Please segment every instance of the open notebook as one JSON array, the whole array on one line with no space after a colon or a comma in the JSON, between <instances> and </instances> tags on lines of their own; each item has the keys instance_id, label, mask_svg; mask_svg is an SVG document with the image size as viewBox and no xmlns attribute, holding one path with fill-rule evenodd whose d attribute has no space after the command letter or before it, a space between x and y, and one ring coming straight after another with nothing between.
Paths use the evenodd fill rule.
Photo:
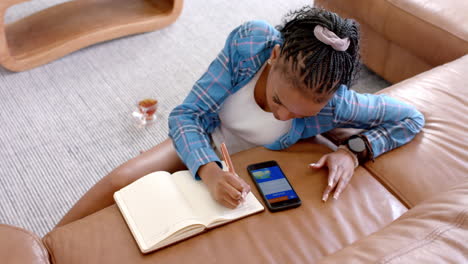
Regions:
<instances>
[{"instance_id":1,"label":"open notebook","mask_svg":"<svg viewBox=\"0 0 468 264\"><path fill-rule=\"evenodd\" d=\"M116 192L114 198L141 251L147 253L189 237L202 232L207 229L265 210L263 206L250 191L244 203L235 209L230 209L221 205L212 198L205 184L201 181L196 181L189 171L180 171L173 174L163 171L159 171L147 175Z\"/></svg>"}]
</instances>

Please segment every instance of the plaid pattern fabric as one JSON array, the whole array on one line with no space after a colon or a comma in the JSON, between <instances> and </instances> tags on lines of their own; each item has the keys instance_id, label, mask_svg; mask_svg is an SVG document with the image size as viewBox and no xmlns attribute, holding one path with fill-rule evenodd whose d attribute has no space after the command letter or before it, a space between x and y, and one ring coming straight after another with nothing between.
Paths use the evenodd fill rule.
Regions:
<instances>
[{"instance_id":1,"label":"plaid pattern fabric","mask_svg":"<svg viewBox=\"0 0 468 264\"><path fill-rule=\"evenodd\" d=\"M207 70L195 84L182 104L173 109L169 117L169 136L173 139L177 153L192 173L199 179L196 173L200 166L213 161L220 164L220 160L210 145L210 134L220 123L218 112L224 100L248 83L269 57L273 47L277 44L282 44L282 36L274 27L263 21L250 21L234 29L230 34L223 49L209 66ZM334 96L322 110L316 116L298 119L294 119L291 130L273 143L264 147L275 150L287 148L301 139L311 137L338 127L367 129L363 134L367 137L372 147L374 158L385 152L407 143L420 131L424 124L424 116L411 106L384 95L360 94L350 90L346 86L341 85Z\"/></svg>"}]
</instances>

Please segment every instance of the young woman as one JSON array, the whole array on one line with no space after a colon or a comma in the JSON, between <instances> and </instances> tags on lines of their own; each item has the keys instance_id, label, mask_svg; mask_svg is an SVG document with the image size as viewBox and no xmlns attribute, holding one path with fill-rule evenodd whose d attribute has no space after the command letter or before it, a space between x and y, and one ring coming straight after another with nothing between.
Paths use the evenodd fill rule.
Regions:
<instances>
[{"instance_id":1,"label":"young woman","mask_svg":"<svg viewBox=\"0 0 468 264\"><path fill-rule=\"evenodd\" d=\"M274 150L285 149L301 139L311 137L338 127L358 128L365 129L363 133L350 139L346 145L339 147L337 151L325 155L316 163L310 164L311 168L329 167L328 185L322 197L325 202L331 191L335 189L334 198L338 197L351 178L358 163L371 159L408 142L420 131L424 124L424 117L412 107L384 95L359 94L348 89L357 73L359 64L359 27L354 20L341 18L337 14L321 9L305 7L286 16L284 25L276 29L263 21L250 21L234 29L228 37L224 48L210 65L207 71L195 84L184 102L172 111L169 118L170 138L150 150L118 167L89 190L61 221L60 225L76 220L112 204L114 192L149 173L161 170L172 172L187 168L195 175L196 180L203 180L214 198L223 205L232 208L239 204L243 193L250 191L250 187L240 178L229 172L222 171L219 158L216 152L221 142L226 142L231 153L261 145Z\"/></svg>"}]
</instances>

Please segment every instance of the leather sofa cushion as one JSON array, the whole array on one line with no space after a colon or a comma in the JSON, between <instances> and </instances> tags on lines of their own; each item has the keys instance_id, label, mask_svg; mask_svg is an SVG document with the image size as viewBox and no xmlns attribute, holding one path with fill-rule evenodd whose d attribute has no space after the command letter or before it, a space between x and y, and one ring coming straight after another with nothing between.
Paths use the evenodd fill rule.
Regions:
<instances>
[{"instance_id":1,"label":"leather sofa cushion","mask_svg":"<svg viewBox=\"0 0 468 264\"><path fill-rule=\"evenodd\" d=\"M467 253L468 237L468 212L467 208L468 200L468 180L451 190L442 193L413 208L387 227L367 237L320 261L321 264L332 263L389 263L466 263L468 257Z\"/></svg>"},{"instance_id":2,"label":"leather sofa cushion","mask_svg":"<svg viewBox=\"0 0 468 264\"><path fill-rule=\"evenodd\" d=\"M407 102L413 105L425 115L426 123L422 131L408 144L387 153L378 158L375 163L369 162L364 165L367 169L393 191L407 205L411 207L439 192L443 191L467 179L468 173L468 143L466 135L468 124L467 108L468 104L468 80L466 75L468 71L468 55L455 61L436 68L390 87L379 92L384 93Z\"/></svg>"},{"instance_id":3,"label":"leather sofa cushion","mask_svg":"<svg viewBox=\"0 0 468 264\"><path fill-rule=\"evenodd\" d=\"M337 201L332 199L325 203L321 202L321 196L326 184L326 169L311 171L308 167L309 163L317 161L323 154L328 153L329 149L321 145L301 142L284 151L270 151L261 147L238 153L232 157L238 174L251 184L253 193L261 200L245 169L248 164L269 160L277 160L301 198L303 203L299 208L273 213L266 211L217 228L166 248L146 255L141 254L116 206L114 205L82 219L51 231L43 240L50 250L54 263L60 264L87 263L248 263L311 263L344 247L378 230L391 222L407 210L400 202L381 185L363 168L358 168L348 187Z\"/></svg>"},{"instance_id":4,"label":"leather sofa cushion","mask_svg":"<svg viewBox=\"0 0 468 264\"><path fill-rule=\"evenodd\" d=\"M435 65L430 64L422 58L419 57L410 50L397 44L391 40L387 39L378 32L374 30L368 25L364 23L361 23L362 40L361 47L362 60L367 66L383 78L391 83L395 83L404 80L431 69L432 68L445 62Z\"/></svg>"},{"instance_id":5,"label":"leather sofa cushion","mask_svg":"<svg viewBox=\"0 0 468 264\"><path fill-rule=\"evenodd\" d=\"M353 1L337 0L315 0L314 4L338 13L342 16L356 19L361 25L361 48L362 60L368 67L388 81L394 83L404 80L442 64L451 61L468 53L468 27L466 27L468 2L455 0L446 1L410 0L357 0Z\"/></svg>"},{"instance_id":6,"label":"leather sofa cushion","mask_svg":"<svg viewBox=\"0 0 468 264\"><path fill-rule=\"evenodd\" d=\"M316 0L315 4L340 13L342 12L360 22L368 25L382 36L414 54L431 65L436 66L451 61L464 55L468 52L468 29L466 22L468 18L468 2L456 0L439 1L421 0L356 0L352 1L340 0Z\"/></svg>"},{"instance_id":7,"label":"leather sofa cushion","mask_svg":"<svg viewBox=\"0 0 468 264\"><path fill-rule=\"evenodd\" d=\"M20 228L3 224L0 224L0 263L17 264L49 264L49 254L38 236L30 232Z\"/></svg>"},{"instance_id":8,"label":"leather sofa cushion","mask_svg":"<svg viewBox=\"0 0 468 264\"><path fill-rule=\"evenodd\" d=\"M450 0L441 1L423 0L389 0L390 3L396 7L412 15L449 33L467 42L468 42L468 29L467 25L468 17L466 10L468 10L468 1Z\"/></svg>"}]
</instances>

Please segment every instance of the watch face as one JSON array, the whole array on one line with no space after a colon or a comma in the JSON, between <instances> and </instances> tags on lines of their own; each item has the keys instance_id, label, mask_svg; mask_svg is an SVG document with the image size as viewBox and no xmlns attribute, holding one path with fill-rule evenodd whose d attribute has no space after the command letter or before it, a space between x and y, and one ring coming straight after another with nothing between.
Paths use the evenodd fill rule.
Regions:
<instances>
[{"instance_id":1,"label":"watch face","mask_svg":"<svg viewBox=\"0 0 468 264\"><path fill-rule=\"evenodd\" d=\"M357 138L353 138L348 141L348 145L349 149L356 153L363 152L366 148L366 147L365 143L363 139L359 137L355 137Z\"/></svg>"}]
</instances>

